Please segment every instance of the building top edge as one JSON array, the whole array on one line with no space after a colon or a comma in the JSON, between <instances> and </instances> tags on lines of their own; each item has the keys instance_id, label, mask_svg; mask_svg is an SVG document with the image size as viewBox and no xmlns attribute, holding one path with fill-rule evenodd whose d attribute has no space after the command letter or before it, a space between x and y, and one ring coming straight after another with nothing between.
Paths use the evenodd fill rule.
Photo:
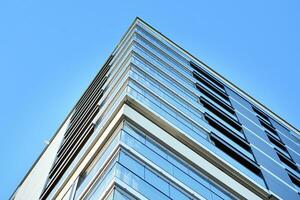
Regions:
<instances>
[{"instance_id":1,"label":"building top edge","mask_svg":"<svg viewBox=\"0 0 300 200\"><path fill-rule=\"evenodd\" d=\"M243 90L217 72L208 65L202 61L191 54L186 50L180 46L149 24L139 17L136 17L133 22L124 35L117 46L116 49L125 37L129 31L135 27L140 24L142 24L149 29L157 34L164 39L174 47L187 56L190 60L191 61L195 62L200 65L224 82L227 86L254 105L255 106L256 106L265 112L274 119L282 124L292 131L296 133L299 137L300 133L300 130L288 122L270 109Z\"/></svg>"}]
</instances>

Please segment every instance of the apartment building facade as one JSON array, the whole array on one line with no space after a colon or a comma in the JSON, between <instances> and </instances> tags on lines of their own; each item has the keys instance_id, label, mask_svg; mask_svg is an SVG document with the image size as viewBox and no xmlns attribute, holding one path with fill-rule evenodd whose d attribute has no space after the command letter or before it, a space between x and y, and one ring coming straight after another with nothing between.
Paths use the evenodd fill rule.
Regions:
<instances>
[{"instance_id":1,"label":"apartment building facade","mask_svg":"<svg viewBox=\"0 0 300 200\"><path fill-rule=\"evenodd\" d=\"M11 199L38 199L42 200L51 199L75 200L73 199L149 199L153 200L168 199L180 200L191 199L211 200L232 199L300 199L300 140L299 131L223 77L187 52L138 17L132 24L90 85L74 107L41 155L13 194Z\"/></svg>"}]
</instances>

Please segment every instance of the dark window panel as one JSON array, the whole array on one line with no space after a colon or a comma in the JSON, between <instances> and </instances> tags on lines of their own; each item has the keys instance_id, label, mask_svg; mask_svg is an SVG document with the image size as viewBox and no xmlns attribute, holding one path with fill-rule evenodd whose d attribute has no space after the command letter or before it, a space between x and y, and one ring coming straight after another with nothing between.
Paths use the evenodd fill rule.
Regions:
<instances>
[{"instance_id":1,"label":"dark window panel","mask_svg":"<svg viewBox=\"0 0 300 200\"><path fill-rule=\"evenodd\" d=\"M292 172L288 171L288 174L290 178L293 183L298 189L300 192L300 178L293 174Z\"/></svg>"},{"instance_id":2,"label":"dark window panel","mask_svg":"<svg viewBox=\"0 0 300 200\"><path fill-rule=\"evenodd\" d=\"M199 73L209 80L215 84L219 87L223 89L224 91L224 85L217 79L212 75L193 62L191 61L190 60L190 65Z\"/></svg>"},{"instance_id":3,"label":"dark window panel","mask_svg":"<svg viewBox=\"0 0 300 200\"><path fill-rule=\"evenodd\" d=\"M212 100L223 108L227 111L232 114L235 114L235 112L233 108L226 103L221 99L213 94L209 91L200 85L201 84L196 83L196 86L198 90Z\"/></svg>"},{"instance_id":4,"label":"dark window panel","mask_svg":"<svg viewBox=\"0 0 300 200\"><path fill-rule=\"evenodd\" d=\"M270 122L269 119L269 117L263 112L254 106L252 106L253 110L261 117L265 120L269 122Z\"/></svg>"},{"instance_id":5,"label":"dark window panel","mask_svg":"<svg viewBox=\"0 0 300 200\"><path fill-rule=\"evenodd\" d=\"M227 114L225 113L215 106L202 97L200 97L200 101L206 109L207 109L219 117L226 122L231 126L237 130L240 131L242 130L241 125L239 122L232 118Z\"/></svg>"},{"instance_id":6,"label":"dark window panel","mask_svg":"<svg viewBox=\"0 0 300 200\"><path fill-rule=\"evenodd\" d=\"M272 145L273 143L274 145L287 153L288 153L288 152L284 144L280 141L275 138L269 134L267 134L267 135L269 139L271 143L272 141Z\"/></svg>"},{"instance_id":7,"label":"dark window panel","mask_svg":"<svg viewBox=\"0 0 300 200\"><path fill-rule=\"evenodd\" d=\"M277 154L280 160L286 165L292 169L298 172L299 174L299 170L295 163L284 155L278 151L277 150Z\"/></svg>"},{"instance_id":8,"label":"dark window panel","mask_svg":"<svg viewBox=\"0 0 300 200\"><path fill-rule=\"evenodd\" d=\"M193 72L194 79L195 77L196 79L207 87L209 88L219 95L227 101L229 101L229 98L227 94L222 90L216 87L208 81L205 79L200 75L196 72Z\"/></svg>"},{"instance_id":9,"label":"dark window panel","mask_svg":"<svg viewBox=\"0 0 300 200\"><path fill-rule=\"evenodd\" d=\"M234 159L247 168L254 173L259 176L261 176L261 172L259 166L253 161L247 157L245 156L233 147L227 143L219 137L213 133L211 133L211 139L215 146Z\"/></svg>"},{"instance_id":10,"label":"dark window panel","mask_svg":"<svg viewBox=\"0 0 300 200\"><path fill-rule=\"evenodd\" d=\"M274 134L278 136L278 135L275 129L263 120L259 119L261 125L266 129Z\"/></svg>"}]
</instances>

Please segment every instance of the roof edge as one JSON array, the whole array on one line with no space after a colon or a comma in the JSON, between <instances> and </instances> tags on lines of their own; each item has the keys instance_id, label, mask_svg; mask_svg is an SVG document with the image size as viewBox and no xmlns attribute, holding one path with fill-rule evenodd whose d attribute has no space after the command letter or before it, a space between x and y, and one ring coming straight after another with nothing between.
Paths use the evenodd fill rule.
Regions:
<instances>
[{"instance_id":1,"label":"roof edge","mask_svg":"<svg viewBox=\"0 0 300 200\"><path fill-rule=\"evenodd\" d=\"M143 24L158 34L165 39L174 46L184 53L187 54L190 58L195 60L205 67L210 71L216 75L227 84L231 87L237 92L245 98L252 103L256 104L262 109L265 111L276 120L283 124L291 130L295 132L296 134L300 135L300 130L288 122L270 109L266 106L260 102L243 90L227 79L221 75L205 63L191 54L186 50L178 45L166 36L160 32L152 26L139 17L136 17L132 24L129 28L128 30L129 30L135 25L139 22Z\"/></svg>"}]
</instances>

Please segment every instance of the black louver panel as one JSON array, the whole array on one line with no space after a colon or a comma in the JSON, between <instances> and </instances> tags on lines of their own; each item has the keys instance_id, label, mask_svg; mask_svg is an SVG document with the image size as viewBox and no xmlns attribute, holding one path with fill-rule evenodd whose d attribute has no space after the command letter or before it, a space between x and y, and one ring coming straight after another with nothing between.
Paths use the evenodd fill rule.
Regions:
<instances>
[{"instance_id":1,"label":"black louver panel","mask_svg":"<svg viewBox=\"0 0 300 200\"><path fill-rule=\"evenodd\" d=\"M103 95L105 90L104 86L107 79L107 73L110 68L109 64L113 57L114 56L110 56L110 57L101 69L75 106L73 115L71 116L70 123L65 133L63 141L57 153L56 159L49 173L48 181L40 197L40 200L48 199L47 197L55 186L62 176L66 171L94 131L95 125L93 121L95 117L98 113L100 109L98 103L101 99Z\"/></svg>"}]
</instances>

